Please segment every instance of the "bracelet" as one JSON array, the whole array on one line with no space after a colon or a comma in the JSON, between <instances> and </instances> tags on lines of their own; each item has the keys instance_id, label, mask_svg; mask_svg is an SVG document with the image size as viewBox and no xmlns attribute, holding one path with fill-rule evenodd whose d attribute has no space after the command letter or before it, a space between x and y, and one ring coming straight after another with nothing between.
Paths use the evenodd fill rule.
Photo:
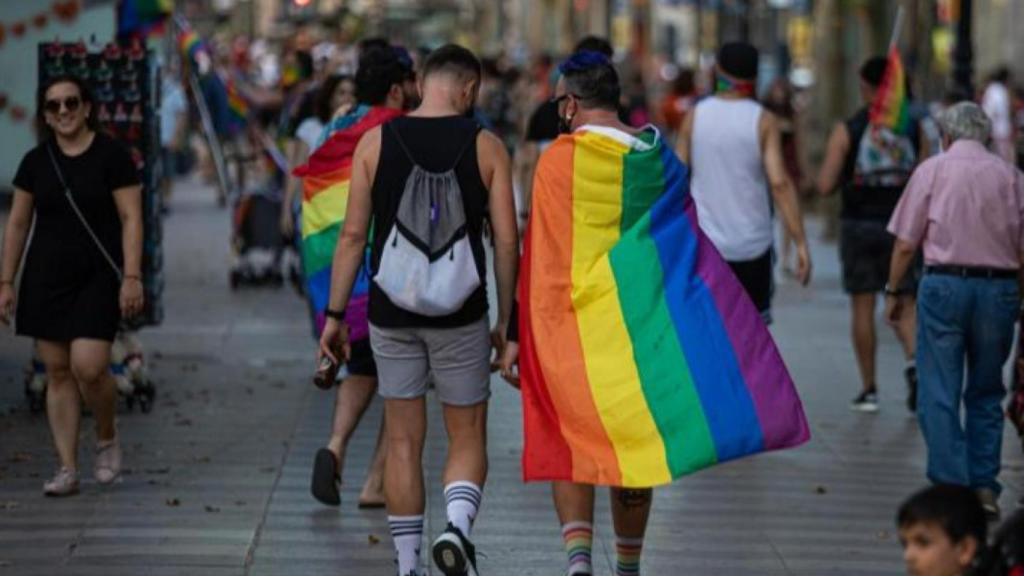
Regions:
<instances>
[{"instance_id":1,"label":"bracelet","mask_svg":"<svg viewBox=\"0 0 1024 576\"><path fill-rule=\"evenodd\" d=\"M886 283L884 290L884 293L886 296L899 297L903 295L903 291L898 289L893 289L890 284Z\"/></svg>"},{"instance_id":2,"label":"bracelet","mask_svg":"<svg viewBox=\"0 0 1024 576\"><path fill-rule=\"evenodd\" d=\"M345 315L344 311L335 310L328 308L324 311L325 317L340 321L345 321Z\"/></svg>"}]
</instances>

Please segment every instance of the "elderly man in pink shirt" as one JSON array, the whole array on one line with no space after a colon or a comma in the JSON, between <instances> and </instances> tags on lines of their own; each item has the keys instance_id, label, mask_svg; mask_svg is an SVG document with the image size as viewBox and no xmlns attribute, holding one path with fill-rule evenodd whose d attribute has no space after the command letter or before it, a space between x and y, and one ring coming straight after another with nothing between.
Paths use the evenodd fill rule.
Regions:
<instances>
[{"instance_id":1,"label":"elderly man in pink shirt","mask_svg":"<svg viewBox=\"0 0 1024 576\"><path fill-rule=\"evenodd\" d=\"M919 378L918 417L928 450L928 477L934 483L965 485L976 489L989 516L998 517L999 474L1003 428L1001 403L1005 394L1001 371L1012 347L1014 325L1020 310L1020 272L1024 254L1024 175L985 148L991 134L991 123L979 105L965 102L953 106L938 116L946 152L925 162L915 171L891 219L889 229L897 238L890 269L889 286L898 286L909 267L919 245L923 247L926 268L917 299L918 335L917 363ZM902 312L899 298L887 287L887 316L890 322L898 320ZM962 425L961 402L967 415Z\"/></svg>"}]
</instances>

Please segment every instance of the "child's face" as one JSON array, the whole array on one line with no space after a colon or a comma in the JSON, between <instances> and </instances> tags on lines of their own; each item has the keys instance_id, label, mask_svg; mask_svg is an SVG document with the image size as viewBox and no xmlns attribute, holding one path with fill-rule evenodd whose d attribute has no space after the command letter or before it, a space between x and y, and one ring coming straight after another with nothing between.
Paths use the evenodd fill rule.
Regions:
<instances>
[{"instance_id":1,"label":"child's face","mask_svg":"<svg viewBox=\"0 0 1024 576\"><path fill-rule=\"evenodd\" d=\"M913 525L901 527L899 532L904 551L904 558L908 576L957 576L963 573L970 565L977 551L977 544L974 538L969 536L955 544L938 523L919 523Z\"/></svg>"}]
</instances>

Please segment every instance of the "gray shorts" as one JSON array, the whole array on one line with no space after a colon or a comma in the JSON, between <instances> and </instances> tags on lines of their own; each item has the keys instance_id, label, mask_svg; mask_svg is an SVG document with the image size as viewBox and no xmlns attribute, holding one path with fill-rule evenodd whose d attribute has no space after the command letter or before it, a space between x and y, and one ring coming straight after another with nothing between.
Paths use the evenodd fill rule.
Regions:
<instances>
[{"instance_id":1,"label":"gray shorts","mask_svg":"<svg viewBox=\"0 0 1024 576\"><path fill-rule=\"evenodd\" d=\"M455 328L411 328L391 329L370 325L370 340L378 371L378 394L385 399L412 399L424 396L428 389L428 380L432 376L439 399L445 404L459 406L470 406L486 401L490 395L490 364L491 344L486 316L473 324Z\"/></svg>"}]
</instances>

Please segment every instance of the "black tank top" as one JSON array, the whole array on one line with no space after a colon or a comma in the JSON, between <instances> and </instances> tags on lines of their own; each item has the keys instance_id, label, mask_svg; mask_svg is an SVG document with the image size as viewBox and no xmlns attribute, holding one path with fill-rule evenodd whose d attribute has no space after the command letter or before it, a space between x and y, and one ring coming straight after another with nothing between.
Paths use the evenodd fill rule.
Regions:
<instances>
[{"instance_id":1,"label":"black tank top","mask_svg":"<svg viewBox=\"0 0 1024 576\"><path fill-rule=\"evenodd\" d=\"M389 121L390 126L383 126L380 156L372 190L374 236L371 252L372 274L377 272L386 238L392 228L405 185L413 165L392 131L396 131L417 164L427 171L445 172L454 166L462 193L470 241L482 284L467 300L459 311L444 317L427 317L407 311L393 304L385 293L373 282L370 288L369 319L372 324L385 328L451 328L475 323L488 313L486 259L482 238L485 219L488 213L488 191L481 177L475 143L480 128L474 120L460 116L430 117L402 117Z\"/></svg>"}]
</instances>

